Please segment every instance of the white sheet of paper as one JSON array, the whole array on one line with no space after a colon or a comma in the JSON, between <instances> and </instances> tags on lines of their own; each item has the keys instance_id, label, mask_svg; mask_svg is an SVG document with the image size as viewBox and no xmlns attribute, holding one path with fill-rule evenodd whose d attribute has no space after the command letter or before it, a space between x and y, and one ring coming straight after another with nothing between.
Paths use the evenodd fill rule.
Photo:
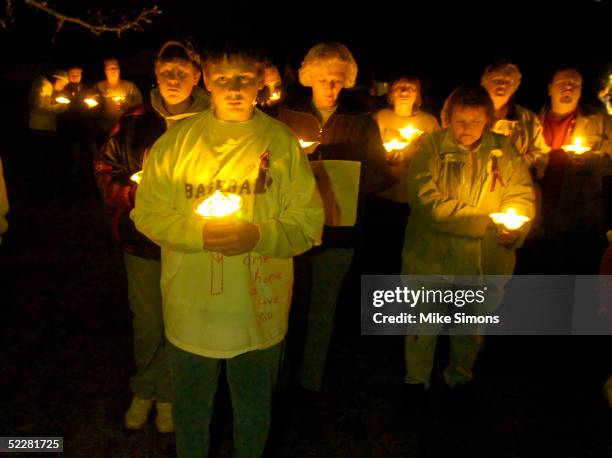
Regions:
<instances>
[{"instance_id":1,"label":"white sheet of paper","mask_svg":"<svg viewBox=\"0 0 612 458\"><path fill-rule=\"evenodd\" d=\"M332 160L324 160L320 161L311 161L310 164L316 179L318 188L324 203L325 215L325 224L329 226L354 226L356 222L361 163L356 161Z\"/></svg>"}]
</instances>

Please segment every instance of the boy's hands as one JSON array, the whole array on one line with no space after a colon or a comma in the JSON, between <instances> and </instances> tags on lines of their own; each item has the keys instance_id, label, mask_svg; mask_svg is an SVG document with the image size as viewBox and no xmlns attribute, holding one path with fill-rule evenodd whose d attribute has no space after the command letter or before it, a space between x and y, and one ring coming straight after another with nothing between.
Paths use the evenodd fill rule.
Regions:
<instances>
[{"instance_id":1,"label":"boy's hands","mask_svg":"<svg viewBox=\"0 0 612 458\"><path fill-rule=\"evenodd\" d=\"M498 242L502 247L510 249L516 244L522 233L518 230L509 230L504 228L498 231Z\"/></svg>"},{"instance_id":2,"label":"boy's hands","mask_svg":"<svg viewBox=\"0 0 612 458\"><path fill-rule=\"evenodd\" d=\"M253 224L231 216L226 218L218 218L205 222L203 229L203 247L207 250L221 253L226 256L234 256L251 251L256 245L261 237L257 226Z\"/></svg>"}]
</instances>

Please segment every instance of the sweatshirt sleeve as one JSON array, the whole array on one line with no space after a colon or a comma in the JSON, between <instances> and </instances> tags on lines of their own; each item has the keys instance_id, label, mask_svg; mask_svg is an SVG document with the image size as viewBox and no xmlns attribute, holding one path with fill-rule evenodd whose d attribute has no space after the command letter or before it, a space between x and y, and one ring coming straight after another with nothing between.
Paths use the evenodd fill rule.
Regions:
<instances>
[{"instance_id":1,"label":"sweatshirt sleeve","mask_svg":"<svg viewBox=\"0 0 612 458\"><path fill-rule=\"evenodd\" d=\"M141 182L137 189L134 209L131 214L137 229L163 248L186 253L199 252L203 251L203 232L204 220L193 212L188 215L177 209L173 202L175 192L173 188L172 167L175 162L177 154L172 146L172 137L167 136L171 133L166 133L155 143L145 163Z\"/></svg>"},{"instance_id":2,"label":"sweatshirt sleeve","mask_svg":"<svg viewBox=\"0 0 612 458\"><path fill-rule=\"evenodd\" d=\"M317 190L316 183L306 157L302 152L296 140L291 138L289 149L289 154L284 156L281 163L275 169L281 173L271 176L280 183L279 195L280 210L277 217L270 218L259 224L260 240L253 250L269 257L286 258L298 255L306 251L312 247L320 245L324 218L324 214L320 196Z\"/></svg>"},{"instance_id":3,"label":"sweatshirt sleeve","mask_svg":"<svg viewBox=\"0 0 612 458\"><path fill-rule=\"evenodd\" d=\"M457 199L444 195L439 189L436 182L438 161L436 161L437 153L433 138L429 136L422 141L411 162L408 172L408 185L409 201L411 208L425 219L427 223L440 231L462 236L478 238L484 236L487 227L491 222L490 218L477 207L464 203Z\"/></svg>"}]
</instances>

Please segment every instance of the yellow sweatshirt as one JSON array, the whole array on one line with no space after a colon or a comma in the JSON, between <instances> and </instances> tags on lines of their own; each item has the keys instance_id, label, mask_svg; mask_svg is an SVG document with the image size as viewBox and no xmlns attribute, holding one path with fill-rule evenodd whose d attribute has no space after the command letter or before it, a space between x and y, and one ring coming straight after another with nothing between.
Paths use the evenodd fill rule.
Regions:
<instances>
[{"instance_id":1,"label":"yellow sweatshirt","mask_svg":"<svg viewBox=\"0 0 612 458\"><path fill-rule=\"evenodd\" d=\"M211 358L230 358L249 351L267 348L283 340L286 334L293 279L292 257L320 244L324 215L311 169L294 136L287 127L257 110L248 122L224 122L215 118L211 109L180 123L161 137L153 147L144 168L132 216L138 229L162 247L162 288L166 335L170 342L183 350ZM203 249L203 219L194 212L195 207L218 189L240 195L243 201L242 218L259 225L260 239L252 252L230 258Z\"/></svg>"}]
</instances>

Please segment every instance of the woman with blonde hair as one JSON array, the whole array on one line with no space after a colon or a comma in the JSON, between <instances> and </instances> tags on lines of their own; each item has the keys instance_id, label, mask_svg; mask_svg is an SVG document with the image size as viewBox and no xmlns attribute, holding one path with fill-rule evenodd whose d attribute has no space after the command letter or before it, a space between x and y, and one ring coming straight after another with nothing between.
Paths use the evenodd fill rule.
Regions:
<instances>
[{"instance_id":1,"label":"woman with blonde hair","mask_svg":"<svg viewBox=\"0 0 612 458\"><path fill-rule=\"evenodd\" d=\"M422 104L421 83L418 77L405 74L391 79L387 99L390 106L377 112L374 116L379 128L381 136L388 150L387 159L390 166L396 171L397 181L393 186L378 194L368 196L366 201L367 209L366 231L367 239L375 239L379 241L376 246L366 245L368 273L380 275L398 275L401 267L401 253L406 225L410 211L408 199L406 178L410 160L421 140L427 135L440 129L439 121L432 115L419 109ZM391 142L397 142L394 146Z\"/></svg>"}]
</instances>

